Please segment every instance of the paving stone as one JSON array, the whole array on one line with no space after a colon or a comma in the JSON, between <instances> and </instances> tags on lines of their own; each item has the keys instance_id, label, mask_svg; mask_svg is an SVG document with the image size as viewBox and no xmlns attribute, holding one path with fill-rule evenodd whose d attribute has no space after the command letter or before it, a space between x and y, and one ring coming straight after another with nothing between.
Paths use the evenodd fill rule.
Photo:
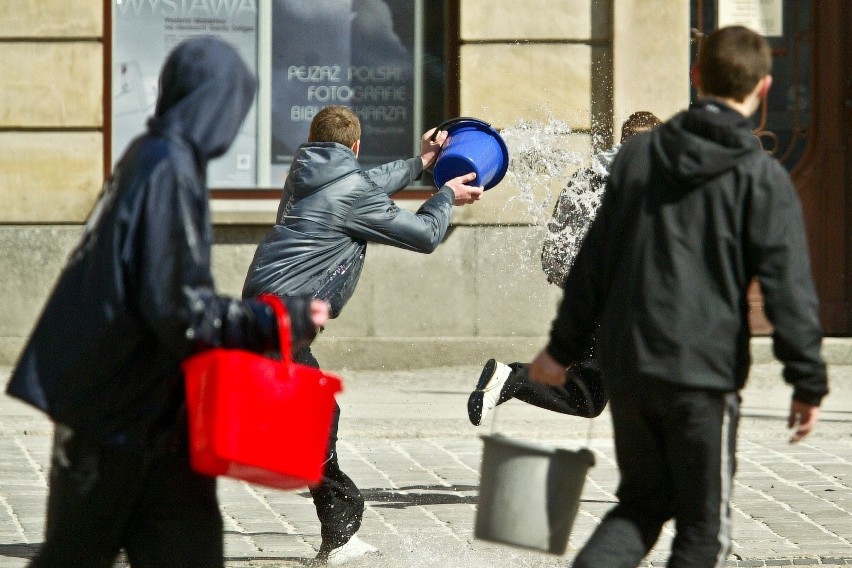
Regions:
<instances>
[{"instance_id":1,"label":"paving stone","mask_svg":"<svg viewBox=\"0 0 852 568\"><path fill-rule=\"evenodd\" d=\"M413 567L469 568L501 566L548 567L567 566L603 516L614 504L618 477L608 415L594 421L594 435L589 441L586 421L545 412L519 403L500 411L497 423L474 429L464 416L467 388L480 370L473 367L398 373L378 371L346 373L347 395L341 421L339 451L342 467L362 489L367 505L360 536L383 550L381 555L352 562L352 568ZM762 410L772 415L743 419L739 440L739 467L733 499L733 552L725 565L735 567L791 566L796 565L845 566L852 564L852 427L852 416L845 409L852 406L852 366L832 369L833 380L849 381L832 387L837 400L824 408L825 419L814 435L795 447L786 443L783 425L788 399ZM490 429L546 445L575 448L588 444L597 459L585 483L567 554L561 558L474 539L482 443L478 436ZM227 568L242 568L304 566L305 560L314 556L320 544L319 525L307 490L284 492L222 478L218 490L224 518ZM7 397L0 399L0 543L0 568L23 567L42 539L50 447L50 424L44 417ZM421 397L424 408L437 412L428 427L395 413L400 396L409 401ZM656 546L641 566L664 567L675 529L668 522ZM750 392L751 399L763 399L784 386L780 382ZM436 411L439 403L458 405L459 412ZM758 375L776 371L756 365Z\"/></svg>"}]
</instances>

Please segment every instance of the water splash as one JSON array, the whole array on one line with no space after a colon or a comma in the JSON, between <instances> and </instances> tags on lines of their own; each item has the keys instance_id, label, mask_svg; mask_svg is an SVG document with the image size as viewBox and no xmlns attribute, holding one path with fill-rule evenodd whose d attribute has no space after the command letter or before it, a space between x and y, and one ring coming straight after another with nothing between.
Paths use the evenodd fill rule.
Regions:
<instances>
[{"instance_id":1,"label":"water splash","mask_svg":"<svg viewBox=\"0 0 852 568\"><path fill-rule=\"evenodd\" d=\"M544 123L522 120L503 129L501 134L511 150L507 176L518 190L518 194L509 199L508 203L521 202L532 219L535 225L543 225L549 219L554 185L562 186L569 176L572 168L582 163L583 157L578 153L565 149L567 137L573 133L569 125L563 121L551 117ZM543 198L537 198L536 193L541 194L544 187Z\"/></svg>"},{"instance_id":2,"label":"water splash","mask_svg":"<svg viewBox=\"0 0 852 568\"><path fill-rule=\"evenodd\" d=\"M521 238L527 241L511 248L519 257L513 266L524 276L540 275L543 264L551 266L556 276L549 277L552 282L560 282L571 265L600 202L602 190L598 184L589 183L594 175L589 166L594 160L591 155L568 149L570 137L575 134L567 122L551 117L546 122L520 121L500 131L511 151L507 177L517 192L507 200L506 208L521 205L531 224L530 230L524 232ZM495 255L509 252L497 250Z\"/></svg>"}]
</instances>

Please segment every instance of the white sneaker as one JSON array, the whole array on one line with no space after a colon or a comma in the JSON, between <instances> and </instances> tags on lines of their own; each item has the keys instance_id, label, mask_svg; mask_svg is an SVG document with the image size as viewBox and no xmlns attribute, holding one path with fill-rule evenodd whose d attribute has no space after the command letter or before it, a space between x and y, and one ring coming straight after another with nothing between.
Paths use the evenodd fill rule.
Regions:
<instances>
[{"instance_id":1,"label":"white sneaker","mask_svg":"<svg viewBox=\"0 0 852 568\"><path fill-rule=\"evenodd\" d=\"M378 549L360 539L357 535L353 535L346 543L339 547L331 550L328 555L326 562L329 565L340 565L359 557L369 554L377 553Z\"/></svg>"},{"instance_id":2,"label":"white sneaker","mask_svg":"<svg viewBox=\"0 0 852 568\"><path fill-rule=\"evenodd\" d=\"M480 425L482 420L498 403L502 389L511 373L512 368L491 358L484 366L474 391L470 395L468 401L468 413L471 423L476 426Z\"/></svg>"}]
</instances>

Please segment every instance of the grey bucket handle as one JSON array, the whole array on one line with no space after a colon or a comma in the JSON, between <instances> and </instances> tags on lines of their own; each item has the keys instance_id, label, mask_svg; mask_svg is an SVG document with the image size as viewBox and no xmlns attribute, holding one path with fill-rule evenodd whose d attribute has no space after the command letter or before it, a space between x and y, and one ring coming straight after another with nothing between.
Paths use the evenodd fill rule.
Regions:
<instances>
[{"instance_id":1,"label":"grey bucket handle","mask_svg":"<svg viewBox=\"0 0 852 568\"><path fill-rule=\"evenodd\" d=\"M594 402L586 385L581 381L567 378L568 372L568 368L566 371L566 380L573 380L583 393L586 400L587 408L590 410L594 408ZM494 408L492 413L491 428L490 434L495 435L500 435L496 428L497 416L499 405ZM594 422L595 417L589 417L589 426L587 432L586 446L590 448Z\"/></svg>"}]
</instances>

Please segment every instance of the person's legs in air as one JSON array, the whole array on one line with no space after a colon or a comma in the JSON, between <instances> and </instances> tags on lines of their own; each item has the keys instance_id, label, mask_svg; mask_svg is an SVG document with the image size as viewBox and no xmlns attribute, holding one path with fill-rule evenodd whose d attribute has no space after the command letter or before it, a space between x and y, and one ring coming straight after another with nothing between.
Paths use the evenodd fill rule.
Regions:
<instances>
[{"instance_id":1,"label":"person's legs in air","mask_svg":"<svg viewBox=\"0 0 852 568\"><path fill-rule=\"evenodd\" d=\"M470 395L468 401L468 415L472 424L480 425L485 416L497 406L514 398L541 408L573 416L594 417L600 414L606 405L608 398L602 382L601 374L596 361L592 359L586 359L571 368L568 373L568 379L564 386L554 387L531 382L528 375L528 365L524 363L514 363L507 365L491 359L484 366L475 389Z\"/></svg>"}]
</instances>

